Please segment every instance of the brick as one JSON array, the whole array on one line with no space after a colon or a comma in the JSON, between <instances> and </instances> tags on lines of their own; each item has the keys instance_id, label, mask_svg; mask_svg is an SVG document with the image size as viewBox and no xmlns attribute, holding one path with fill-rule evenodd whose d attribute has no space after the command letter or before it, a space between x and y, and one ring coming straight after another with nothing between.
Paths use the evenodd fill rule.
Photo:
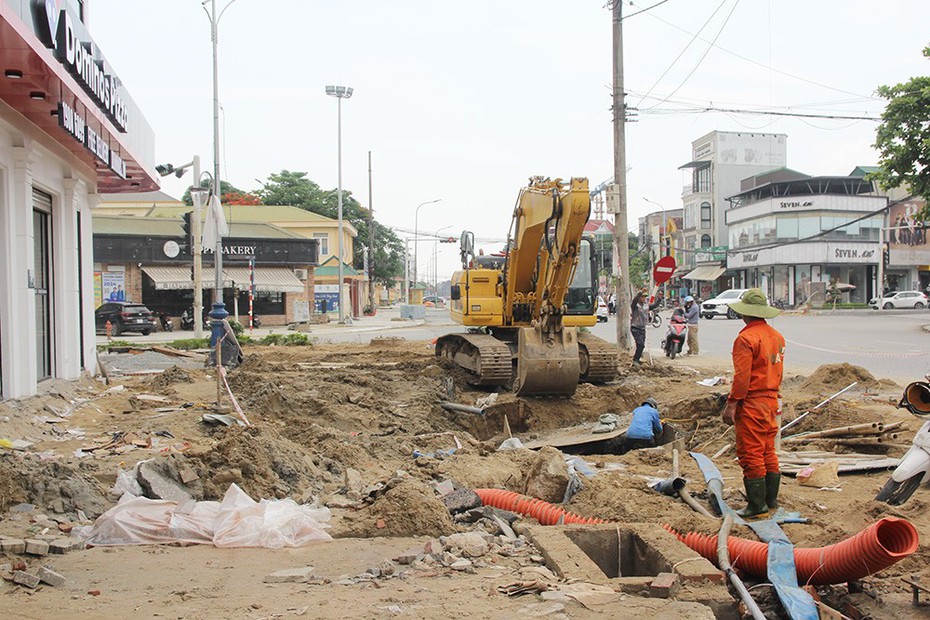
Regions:
<instances>
[{"instance_id":1,"label":"brick","mask_svg":"<svg viewBox=\"0 0 930 620\"><path fill-rule=\"evenodd\" d=\"M651 597L665 598L669 598L673 597L679 588L680 583L676 574L672 573L659 573L651 583L649 589Z\"/></svg>"},{"instance_id":2,"label":"brick","mask_svg":"<svg viewBox=\"0 0 930 620\"><path fill-rule=\"evenodd\" d=\"M0 550L6 553L13 554L21 554L25 553L25 541L21 539L8 538L0 540Z\"/></svg>"},{"instance_id":3,"label":"brick","mask_svg":"<svg viewBox=\"0 0 930 620\"><path fill-rule=\"evenodd\" d=\"M312 575L313 567L303 567L301 568L287 569L274 572L264 577L264 583L302 583L307 581Z\"/></svg>"},{"instance_id":4,"label":"brick","mask_svg":"<svg viewBox=\"0 0 930 620\"><path fill-rule=\"evenodd\" d=\"M21 571L16 571L13 576L13 582L29 588L35 588L39 585L40 581L37 576Z\"/></svg>"},{"instance_id":5,"label":"brick","mask_svg":"<svg viewBox=\"0 0 930 620\"><path fill-rule=\"evenodd\" d=\"M84 550L86 547L86 542L82 539L72 537L67 539L70 544L70 551Z\"/></svg>"},{"instance_id":6,"label":"brick","mask_svg":"<svg viewBox=\"0 0 930 620\"><path fill-rule=\"evenodd\" d=\"M49 543L49 553L61 555L67 553L71 550L72 546L71 540L67 538L60 538Z\"/></svg>"},{"instance_id":7,"label":"brick","mask_svg":"<svg viewBox=\"0 0 930 620\"><path fill-rule=\"evenodd\" d=\"M44 556L48 554L49 550L49 543L47 542L35 539L25 539L25 553L31 555Z\"/></svg>"},{"instance_id":8,"label":"brick","mask_svg":"<svg viewBox=\"0 0 930 620\"><path fill-rule=\"evenodd\" d=\"M62 586L66 580L64 576L54 571L47 567L43 566L37 571L36 575L40 581L54 587Z\"/></svg>"}]
</instances>

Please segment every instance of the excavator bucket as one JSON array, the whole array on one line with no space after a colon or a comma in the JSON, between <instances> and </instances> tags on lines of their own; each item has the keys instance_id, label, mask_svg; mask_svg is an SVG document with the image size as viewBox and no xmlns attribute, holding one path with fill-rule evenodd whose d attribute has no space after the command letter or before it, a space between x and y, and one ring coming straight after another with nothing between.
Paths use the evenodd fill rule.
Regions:
<instances>
[{"instance_id":1,"label":"excavator bucket","mask_svg":"<svg viewBox=\"0 0 930 620\"><path fill-rule=\"evenodd\" d=\"M570 396L574 394L580 377L579 348L576 330L572 328L564 328L558 332L545 333L538 327L522 327L518 333L517 372L514 392L519 395L558 396Z\"/></svg>"}]
</instances>

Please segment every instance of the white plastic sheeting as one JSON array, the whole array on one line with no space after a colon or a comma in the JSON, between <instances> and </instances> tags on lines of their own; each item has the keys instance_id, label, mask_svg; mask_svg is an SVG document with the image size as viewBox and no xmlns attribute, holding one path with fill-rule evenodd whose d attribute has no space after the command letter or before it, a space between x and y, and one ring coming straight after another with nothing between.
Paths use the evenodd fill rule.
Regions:
<instances>
[{"instance_id":1,"label":"white plastic sheeting","mask_svg":"<svg viewBox=\"0 0 930 620\"><path fill-rule=\"evenodd\" d=\"M296 504L292 499L254 501L236 485L232 483L221 501L191 501L181 505L174 501L156 500L124 494L117 505L99 517L92 525L77 532L87 543L100 546L179 543L210 544L220 547L256 547L267 548L300 547L316 541L332 540L326 530L331 515L328 509Z\"/></svg>"}]
</instances>

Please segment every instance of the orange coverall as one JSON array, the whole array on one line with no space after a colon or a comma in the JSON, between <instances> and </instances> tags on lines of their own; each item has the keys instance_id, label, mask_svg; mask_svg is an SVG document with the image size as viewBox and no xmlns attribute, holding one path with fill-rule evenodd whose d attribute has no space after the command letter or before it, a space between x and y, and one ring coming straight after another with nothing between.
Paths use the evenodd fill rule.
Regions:
<instances>
[{"instance_id":1,"label":"orange coverall","mask_svg":"<svg viewBox=\"0 0 930 620\"><path fill-rule=\"evenodd\" d=\"M763 319L753 321L741 330L733 345L732 354L734 369L734 378L728 402L737 402L737 409L734 418L737 456L745 479L765 478L766 473L779 473L779 464L775 452L774 441L778 430L779 394L783 373L783 364L786 346L784 337Z\"/></svg>"}]
</instances>

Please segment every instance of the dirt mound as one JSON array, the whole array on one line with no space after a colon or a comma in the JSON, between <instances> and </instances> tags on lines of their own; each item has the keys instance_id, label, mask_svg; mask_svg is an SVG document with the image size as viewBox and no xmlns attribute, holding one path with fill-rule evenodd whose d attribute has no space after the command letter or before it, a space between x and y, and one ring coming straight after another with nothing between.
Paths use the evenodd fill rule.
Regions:
<instances>
[{"instance_id":1,"label":"dirt mound","mask_svg":"<svg viewBox=\"0 0 930 620\"><path fill-rule=\"evenodd\" d=\"M109 507L110 503L107 497L107 491L94 476L96 469L93 463L85 462L72 464L61 461L43 461L33 458L2 455L0 459L0 510L20 501L31 503L50 514L75 516L77 510L82 510L89 518L95 518Z\"/></svg>"},{"instance_id":2,"label":"dirt mound","mask_svg":"<svg viewBox=\"0 0 930 620\"><path fill-rule=\"evenodd\" d=\"M317 458L272 429L252 427L248 429L231 428L225 437L209 450L189 454L189 459L197 469L204 486L204 499L221 499L231 483L235 483L256 500L299 496L304 497L321 491L325 483L336 481L341 471L326 471L330 464Z\"/></svg>"},{"instance_id":3,"label":"dirt mound","mask_svg":"<svg viewBox=\"0 0 930 620\"><path fill-rule=\"evenodd\" d=\"M833 393L842 389L854 382L860 383L857 387L878 389L882 384L868 371L864 368L846 363L822 365L800 385L800 389L808 392Z\"/></svg>"},{"instance_id":4,"label":"dirt mound","mask_svg":"<svg viewBox=\"0 0 930 620\"><path fill-rule=\"evenodd\" d=\"M153 390L164 390L169 388L174 385L182 383L193 383L194 379L191 372L178 366L171 366L151 380L150 385Z\"/></svg>"},{"instance_id":5,"label":"dirt mound","mask_svg":"<svg viewBox=\"0 0 930 620\"><path fill-rule=\"evenodd\" d=\"M348 513L330 532L334 537L364 537L387 536L401 537L410 536L439 536L453 533L455 528L448 510L432 489L423 482L412 479L405 479L378 498L368 507L355 513Z\"/></svg>"}]
</instances>

